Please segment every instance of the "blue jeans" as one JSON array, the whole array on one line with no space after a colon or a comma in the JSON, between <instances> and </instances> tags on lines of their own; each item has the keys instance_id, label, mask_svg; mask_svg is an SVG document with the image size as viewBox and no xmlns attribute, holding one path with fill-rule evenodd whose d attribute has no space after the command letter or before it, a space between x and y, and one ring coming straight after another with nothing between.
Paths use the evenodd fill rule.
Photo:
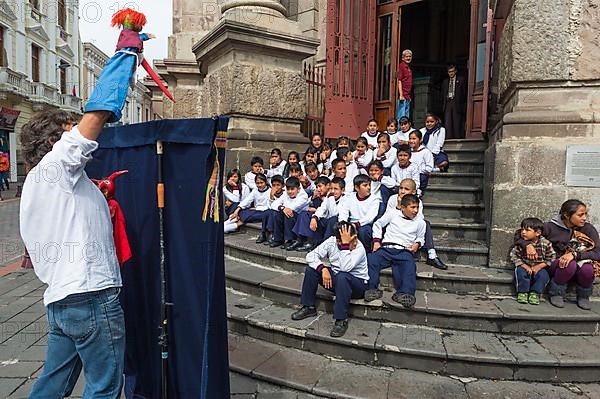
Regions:
<instances>
[{"instance_id":1,"label":"blue jeans","mask_svg":"<svg viewBox=\"0 0 600 399\"><path fill-rule=\"evenodd\" d=\"M524 293L533 292L537 293L541 295L544 291L544 290L550 279L548 272L545 268L540 270L535 274L530 275L521 267L516 267L515 271L516 289L518 293Z\"/></svg>"},{"instance_id":2,"label":"blue jeans","mask_svg":"<svg viewBox=\"0 0 600 399\"><path fill-rule=\"evenodd\" d=\"M109 288L104 290L71 295L62 300L48 305L47 314L49 326L47 354L43 372L33 387L29 398L62 398L70 395L83 367L86 383L83 398L119 398L123 384L123 378L125 343L125 328L124 315L119 300L120 288Z\"/></svg>"},{"instance_id":3,"label":"blue jeans","mask_svg":"<svg viewBox=\"0 0 600 399\"><path fill-rule=\"evenodd\" d=\"M397 104L396 119L399 122L400 118L405 117L410 118L410 106L411 100L407 99L403 100L397 100Z\"/></svg>"}]
</instances>

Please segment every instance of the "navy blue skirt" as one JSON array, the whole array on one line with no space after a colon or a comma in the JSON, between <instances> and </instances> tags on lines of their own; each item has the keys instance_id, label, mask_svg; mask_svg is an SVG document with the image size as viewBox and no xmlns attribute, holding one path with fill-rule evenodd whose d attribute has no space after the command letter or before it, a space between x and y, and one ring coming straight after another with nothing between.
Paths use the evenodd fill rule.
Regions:
<instances>
[{"instance_id":1,"label":"navy blue skirt","mask_svg":"<svg viewBox=\"0 0 600 399\"><path fill-rule=\"evenodd\" d=\"M262 211L247 209L240 211L239 216L240 220L244 223L247 223L262 222L265 216L266 212L267 211Z\"/></svg>"},{"instance_id":2,"label":"navy blue skirt","mask_svg":"<svg viewBox=\"0 0 600 399\"><path fill-rule=\"evenodd\" d=\"M441 151L437 154L433 154L434 159L434 163L436 166L444 162L449 162L449 160L448 156L445 152Z\"/></svg>"}]
</instances>

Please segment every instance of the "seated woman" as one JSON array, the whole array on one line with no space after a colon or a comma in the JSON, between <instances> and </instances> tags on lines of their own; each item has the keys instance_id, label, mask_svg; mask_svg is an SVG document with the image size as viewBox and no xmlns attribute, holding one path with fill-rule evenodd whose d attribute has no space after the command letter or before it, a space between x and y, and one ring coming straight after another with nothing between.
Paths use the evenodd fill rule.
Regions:
<instances>
[{"instance_id":1,"label":"seated woman","mask_svg":"<svg viewBox=\"0 0 600 399\"><path fill-rule=\"evenodd\" d=\"M580 308L587 310L591 308L589 298L592 293L595 274L594 263L600 262L600 239L596 228L587 221L587 206L582 202L574 198L563 203L559 214L544 224L543 236L551 242L557 254L558 258L552 262L549 271L552 278L549 285L550 303L557 307L564 308L564 299L567 287L570 282L574 282L576 286L577 304ZM535 249L529 242L517 237L515 243L526 250L527 257L532 259L537 256Z\"/></svg>"}]
</instances>

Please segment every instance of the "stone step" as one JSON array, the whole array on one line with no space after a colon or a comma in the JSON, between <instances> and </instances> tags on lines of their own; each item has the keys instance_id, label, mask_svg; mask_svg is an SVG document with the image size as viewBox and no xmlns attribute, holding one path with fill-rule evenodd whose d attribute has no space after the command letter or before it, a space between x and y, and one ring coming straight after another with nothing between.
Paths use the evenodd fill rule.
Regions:
<instances>
[{"instance_id":1,"label":"stone step","mask_svg":"<svg viewBox=\"0 0 600 399\"><path fill-rule=\"evenodd\" d=\"M583 311L570 302L562 309L557 309L542 299L542 303L536 306L517 303L513 296L485 295L461 295L449 293L417 290L417 302L413 309L407 310L391 300L392 292L385 289L382 299L367 303L361 299L353 300L349 312L352 317L362 319L451 329L509 334L531 334L562 335L573 334L586 335L597 334L600 324L600 302L593 302L592 311ZM299 303L303 278L303 273L297 273L261 266L238 260L230 259L226 263L226 283L229 288L279 304L294 305ZM317 294L319 300L317 308L331 312L333 304L333 294L320 287ZM384 275L387 280L387 284L391 284L391 280Z\"/></svg>"},{"instance_id":2,"label":"stone step","mask_svg":"<svg viewBox=\"0 0 600 399\"><path fill-rule=\"evenodd\" d=\"M450 163L457 161L469 161L484 162L484 151L479 149L461 148L454 148L444 148L444 152L448 155Z\"/></svg>"},{"instance_id":3,"label":"stone step","mask_svg":"<svg viewBox=\"0 0 600 399\"><path fill-rule=\"evenodd\" d=\"M466 204L457 202L441 201L436 201L427 197L425 197L423 202L425 217L435 216L439 218L458 219L466 219L471 220L475 223L482 223L484 220L484 215L485 209L483 204Z\"/></svg>"},{"instance_id":4,"label":"stone step","mask_svg":"<svg viewBox=\"0 0 600 399\"><path fill-rule=\"evenodd\" d=\"M463 186L453 185L433 184L429 184L425 191L424 197L427 201L450 202L455 203L478 204L483 202L483 191L481 186Z\"/></svg>"},{"instance_id":5,"label":"stone step","mask_svg":"<svg viewBox=\"0 0 600 399\"><path fill-rule=\"evenodd\" d=\"M600 380L597 370L600 365L600 335L562 336L549 336L532 332L519 336L488 332L464 331L451 328L435 328L404 323L350 318L348 331L342 338L330 338L329 333L333 324L331 313L320 313L315 317L297 321L291 320L291 314L296 308L279 305L265 299L247 295L229 290L227 294L228 329L233 332L279 345L368 365L392 367L452 376L513 380L556 382L596 382ZM278 360L280 370L283 362Z\"/></svg>"},{"instance_id":6,"label":"stone step","mask_svg":"<svg viewBox=\"0 0 600 399\"><path fill-rule=\"evenodd\" d=\"M230 332L229 339L229 356L232 386L232 394L258 391L257 399L291 398L308 399L319 397L343 399L407 399L411 398L426 399L473 399L477 398L498 399L546 398L577 399L590 399L600 392L600 384L559 384L479 379L463 379L399 368L368 366L280 345ZM295 394L267 396L271 392L286 392L299 390L305 394ZM271 383L280 389L271 389Z\"/></svg>"},{"instance_id":7,"label":"stone step","mask_svg":"<svg viewBox=\"0 0 600 399\"><path fill-rule=\"evenodd\" d=\"M459 139L461 140L453 139L447 139L444 143L444 150L456 150L463 149L468 150L479 151L483 152L488 148L488 144L486 140L470 139Z\"/></svg>"},{"instance_id":8,"label":"stone step","mask_svg":"<svg viewBox=\"0 0 600 399\"><path fill-rule=\"evenodd\" d=\"M299 381L294 381L277 383L271 380L276 379L275 375L261 374L253 375L252 370L239 372L233 371L238 368L238 363L230 362L230 399L321 399L328 398L328 396L309 394L310 390L305 389L301 390L293 388L294 385L299 385ZM247 348L237 344L234 349L230 349L229 355L232 356L235 350L238 354L247 353ZM236 339L244 337L233 333L230 336L230 346L232 341L232 337ZM280 348L278 346L264 342L267 345L272 345L276 348ZM247 337L248 342L257 341ZM290 364L285 367L291 366L291 362ZM289 351L293 350L285 348Z\"/></svg>"},{"instance_id":9,"label":"stone step","mask_svg":"<svg viewBox=\"0 0 600 399\"><path fill-rule=\"evenodd\" d=\"M435 172L430 175L429 182L431 184L442 184L464 186L470 185L479 186L479 187L483 185L483 173L465 173L455 172L450 169L450 172L443 173L439 172Z\"/></svg>"},{"instance_id":10,"label":"stone step","mask_svg":"<svg viewBox=\"0 0 600 399\"><path fill-rule=\"evenodd\" d=\"M488 248L483 242L472 240L455 240L436 238L434 237L435 245L438 255L445 263L475 266L487 266L488 262ZM261 264L264 262L268 262L270 257L275 254L283 254L284 257L291 256L304 256L306 253L295 251L288 251L278 248L270 248L264 245L254 243L258 235L257 229L252 232L249 228L247 233L237 233L227 235L225 242L225 254L237 257L252 256L256 263Z\"/></svg>"},{"instance_id":11,"label":"stone step","mask_svg":"<svg viewBox=\"0 0 600 399\"><path fill-rule=\"evenodd\" d=\"M449 172L470 173L484 173L484 163L481 161L465 160L461 160L459 159L452 162L449 168Z\"/></svg>"}]
</instances>

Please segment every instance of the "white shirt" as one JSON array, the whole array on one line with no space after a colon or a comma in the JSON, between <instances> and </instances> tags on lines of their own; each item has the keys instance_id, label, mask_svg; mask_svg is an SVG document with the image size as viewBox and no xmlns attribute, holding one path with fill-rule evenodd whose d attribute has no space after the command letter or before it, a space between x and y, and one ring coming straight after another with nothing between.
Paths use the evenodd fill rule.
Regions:
<instances>
[{"instance_id":1,"label":"white shirt","mask_svg":"<svg viewBox=\"0 0 600 399\"><path fill-rule=\"evenodd\" d=\"M286 167L287 163L285 160L282 160L279 165L266 171L266 175L269 179L274 176L279 175L283 176L285 167Z\"/></svg>"},{"instance_id":2,"label":"white shirt","mask_svg":"<svg viewBox=\"0 0 600 399\"><path fill-rule=\"evenodd\" d=\"M338 205L338 220L353 223L357 222L362 226L372 223L377 216L381 199L377 196L372 194L365 199L359 200L356 192L345 195Z\"/></svg>"},{"instance_id":3,"label":"white shirt","mask_svg":"<svg viewBox=\"0 0 600 399\"><path fill-rule=\"evenodd\" d=\"M256 189L256 185L255 180L256 175L254 172L250 171L251 172L247 172L244 176L244 183L248 186L250 190L254 190Z\"/></svg>"},{"instance_id":4,"label":"white shirt","mask_svg":"<svg viewBox=\"0 0 600 399\"><path fill-rule=\"evenodd\" d=\"M385 168L390 168L395 164L397 163L397 151L395 147L391 147L388 151L384 153L380 156L377 155L377 150L374 151L375 157L376 160L380 160Z\"/></svg>"},{"instance_id":5,"label":"white shirt","mask_svg":"<svg viewBox=\"0 0 600 399\"><path fill-rule=\"evenodd\" d=\"M430 135L429 140L426 147L434 154L438 154L441 151L443 151L443 147L445 142L445 138L446 132L444 127L440 127L440 128L436 130ZM426 128L424 127L420 129L423 136L425 136Z\"/></svg>"},{"instance_id":6,"label":"white shirt","mask_svg":"<svg viewBox=\"0 0 600 399\"><path fill-rule=\"evenodd\" d=\"M434 161L432 152L427 148L421 145L417 151L413 150L411 156L411 163L415 163L419 168L420 173L428 174L432 172L434 165Z\"/></svg>"},{"instance_id":7,"label":"white shirt","mask_svg":"<svg viewBox=\"0 0 600 399\"><path fill-rule=\"evenodd\" d=\"M307 254L306 259L308 266L316 270L323 265L323 259L327 258L334 273L347 272L365 282L369 280L367 257L364 247L360 241L358 241L355 249L351 250L344 246L338 246L336 237L332 236L327 239L312 251Z\"/></svg>"},{"instance_id":8,"label":"white shirt","mask_svg":"<svg viewBox=\"0 0 600 399\"><path fill-rule=\"evenodd\" d=\"M116 255L113 234L113 227L106 199L97 187L88 177L84 169L87 162L92 159L91 154L98 146L97 142L85 139L75 126L70 132L64 132L60 140L55 143L52 150L44 156L37 166L30 171L23 186L20 208L20 232L33 264L35 273L41 281L49 285L44 294L44 305L59 301L72 294L97 291L122 285L118 261Z\"/></svg>"},{"instance_id":9,"label":"white shirt","mask_svg":"<svg viewBox=\"0 0 600 399\"><path fill-rule=\"evenodd\" d=\"M359 173L368 174L367 168L370 163L374 160L374 153L371 149L367 149L364 154L360 155L359 155L357 149L354 153L354 161L359 170Z\"/></svg>"},{"instance_id":10,"label":"white shirt","mask_svg":"<svg viewBox=\"0 0 600 399\"><path fill-rule=\"evenodd\" d=\"M404 141L408 142L410 133L415 130L417 130L411 127L406 133L400 130L395 134L393 140L391 135L390 137L390 141L393 145L400 142L400 141Z\"/></svg>"},{"instance_id":11,"label":"white shirt","mask_svg":"<svg viewBox=\"0 0 600 399\"><path fill-rule=\"evenodd\" d=\"M388 188L392 189L397 185L395 181L389 176L385 176L381 175L380 180L376 181L371 180L371 194L376 196L380 198L381 201L381 186L383 185Z\"/></svg>"},{"instance_id":12,"label":"white shirt","mask_svg":"<svg viewBox=\"0 0 600 399\"><path fill-rule=\"evenodd\" d=\"M418 191L420 184L420 176L419 167L412 162L406 167L402 167L398 164L394 165L391 170L391 178L395 181L397 186L399 186L401 181L408 178L413 180L415 183Z\"/></svg>"},{"instance_id":13,"label":"white shirt","mask_svg":"<svg viewBox=\"0 0 600 399\"><path fill-rule=\"evenodd\" d=\"M366 131L361 134L361 137L365 137L368 143L369 148L371 146L373 146L376 150L378 147L378 145L377 140L380 133L381 132L376 132L373 136L370 132Z\"/></svg>"},{"instance_id":14,"label":"white shirt","mask_svg":"<svg viewBox=\"0 0 600 399\"><path fill-rule=\"evenodd\" d=\"M417 242L424 246L426 225L425 221L421 218L407 219L400 209L395 208L393 209L387 209L383 216L373 224L373 241L381 241L382 245L389 244L401 245L407 248ZM385 233L382 237L384 227L386 229Z\"/></svg>"},{"instance_id":15,"label":"white shirt","mask_svg":"<svg viewBox=\"0 0 600 399\"><path fill-rule=\"evenodd\" d=\"M398 196L398 194L394 194L389 197L386 209L386 213L388 210L392 210L397 208ZM423 209L424 209L423 203L422 199L420 202L419 200L419 209L418 213L415 218L420 218L424 219Z\"/></svg>"},{"instance_id":16,"label":"white shirt","mask_svg":"<svg viewBox=\"0 0 600 399\"><path fill-rule=\"evenodd\" d=\"M307 194L303 190L299 190L298 194L294 198L290 198L285 191L282 196L275 200L271 205L271 209L278 210L280 206L292 209L296 213L307 210L310 201Z\"/></svg>"},{"instance_id":17,"label":"white shirt","mask_svg":"<svg viewBox=\"0 0 600 399\"><path fill-rule=\"evenodd\" d=\"M225 199L230 201L233 203L238 203L248 196L250 193L250 189L246 184L242 183L241 186L241 197L240 194L240 190L236 189L237 190L230 191L225 185L223 188L223 192Z\"/></svg>"},{"instance_id":18,"label":"white shirt","mask_svg":"<svg viewBox=\"0 0 600 399\"><path fill-rule=\"evenodd\" d=\"M271 189L268 188L261 192L257 189L251 191L249 195L242 199L242 201L237 205L241 209L249 209L254 203L254 209L259 211L263 211L269 209L270 203L270 193Z\"/></svg>"},{"instance_id":19,"label":"white shirt","mask_svg":"<svg viewBox=\"0 0 600 399\"><path fill-rule=\"evenodd\" d=\"M326 218L330 218L338 215L338 205L341 199L345 197L343 193L336 201L335 196L331 195L325 198L320 206L318 207L313 216L315 216L319 219Z\"/></svg>"}]
</instances>

